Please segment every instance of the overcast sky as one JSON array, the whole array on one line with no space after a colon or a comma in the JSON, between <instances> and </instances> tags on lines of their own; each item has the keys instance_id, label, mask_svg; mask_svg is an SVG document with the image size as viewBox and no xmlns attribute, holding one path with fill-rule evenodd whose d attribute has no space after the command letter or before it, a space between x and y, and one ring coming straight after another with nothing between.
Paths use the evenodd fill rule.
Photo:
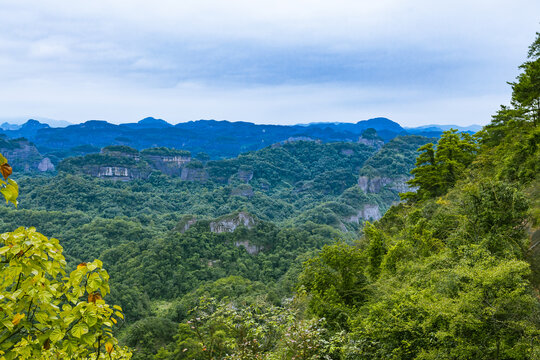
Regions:
<instances>
[{"instance_id":1,"label":"overcast sky","mask_svg":"<svg viewBox=\"0 0 540 360\"><path fill-rule=\"evenodd\" d=\"M260 123L288 124L327 121L353 122L384 115L405 126L429 124L486 124L500 104L509 103L510 89L506 82L514 79L540 24L540 0L483 1L383 0L271 0L170 0L14 1L0 0L0 118L43 117L78 122L99 118L116 123L137 121L147 116L162 118L172 123L201 119L222 119Z\"/></svg>"}]
</instances>

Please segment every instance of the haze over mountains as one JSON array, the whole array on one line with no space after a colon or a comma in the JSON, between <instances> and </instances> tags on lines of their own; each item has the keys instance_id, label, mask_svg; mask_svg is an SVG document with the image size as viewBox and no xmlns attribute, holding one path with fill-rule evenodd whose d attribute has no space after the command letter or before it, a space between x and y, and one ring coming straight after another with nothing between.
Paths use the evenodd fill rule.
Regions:
<instances>
[{"instance_id":1,"label":"haze over mountains","mask_svg":"<svg viewBox=\"0 0 540 360\"><path fill-rule=\"evenodd\" d=\"M298 125L260 125L252 123L209 120L190 121L173 125L164 120L148 117L135 123L115 124L100 120L92 120L79 124L75 124L64 127L52 127L46 123L31 119L21 125L5 123L0 126L0 133L11 139L23 137L33 142L42 154L49 154L58 159L79 154L83 145L82 153L98 152L100 148L110 145L126 145L140 150L146 148L158 146L189 150L194 154L205 152L213 158L222 158L233 157L243 152L257 150L278 142L299 139L319 140L323 142L333 142L337 141L356 142L361 134L368 128L374 128L381 139L386 142L400 135L414 134L432 137L438 136L445 130L451 127L463 131L475 132L480 127L474 126L465 128L447 125L432 125L413 128L405 128L393 121L382 117L351 123L314 123Z\"/></svg>"}]
</instances>

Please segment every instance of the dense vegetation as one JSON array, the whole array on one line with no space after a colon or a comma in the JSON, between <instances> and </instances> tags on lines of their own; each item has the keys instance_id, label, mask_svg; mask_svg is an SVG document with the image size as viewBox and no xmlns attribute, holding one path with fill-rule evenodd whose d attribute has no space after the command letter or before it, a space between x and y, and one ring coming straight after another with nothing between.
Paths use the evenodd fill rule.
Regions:
<instances>
[{"instance_id":1,"label":"dense vegetation","mask_svg":"<svg viewBox=\"0 0 540 360\"><path fill-rule=\"evenodd\" d=\"M502 107L491 122L475 138L448 130L436 144L422 145L411 182L419 190L404 195L407 201L391 208L380 221L364 227L364 236L354 244L339 243L326 246L314 257L305 262L296 278L295 297L276 305L253 284L251 298L241 290L237 299L231 286L230 298L223 298L221 290L208 289L193 308L191 316L180 325L174 342L158 352L157 359L200 359L204 358L261 359L531 359L540 358L540 305L537 295L539 287L538 250L540 149L539 107L540 101L540 36L531 48L530 59L522 66L523 72L513 84L512 107ZM127 339L135 346L143 345L128 335Z\"/></svg>"},{"instance_id":2,"label":"dense vegetation","mask_svg":"<svg viewBox=\"0 0 540 360\"><path fill-rule=\"evenodd\" d=\"M116 342L112 333L107 333L109 346L101 342L102 323L108 327L112 313L108 306L92 312L109 290L99 257L110 273L111 293L107 301L123 305L127 325L116 334L123 344L132 348L137 359L540 359L540 253L538 228L540 224L540 34L514 84L511 106L501 108L490 125L474 136L448 130L438 140L415 136L397 137L378 150L365 144L346 142L287 141L227 160L212 160L204 153L188 165L209 175L202 181L187 181L152 170L147 177L127 182L115 182L94 178L83 171L87 165L140 166L135 157L119 157L117 153L138 154L138 150L121 145L108 146L103 153L64 160L57 176L19 178L20 190L12 180L0 182L3 197L20 208L0 208L0 230L12 231L19 226L35 226L47 236L58 236L65 250L67 264L56 241L22 228L2 235L1 260L23 275L18 276L28 293L11 307L0 336L18 326L29 335L28 354L57 350L69 354L105 356ZM24 271L10 263L45 253L53 265L43 265L53 274L45 279L57 297L37 325L26 306L46 306L51 295L48 290L33 291L38 271L30 266ZM12 289L19 297L17 276L3 276L2 301ZM139 153L143 155L189 155L182 150L156 148ZM417 190L405 192L399 204L397 192L411 172L415 177L407 182ZM358 181L365 176L367 184L376 179L379 185L363 192ZM73 310L83 311L80 325L71 327ZM365 222L374 209L387 213L377 221ZM4 180L11 176L11 168L0 158ZM377 133L368 130L365 139L377 141ZM71 278L57 279L67 265ZM67 300L78 304L67 308L57 306ZM89 124L101 129L106 124ZM123 356L121 347L114 355Z\"/></svg>"},{"instance_id":3,"label":"dense vegetation","mask_svg":"<svg viewBox=\"0 0 540 360\"><path fill-rule=\"evenodd\" d=\"M175 325L188 317L189 310L198 305L200 296L211 294L221 299L227 297L254 299L260 296L276 306L281 305L281 300L292 294L300 265L315 250L338 239L352 241L360 230L362 210L367 204L383 210L398 199L397 191L387 188L378 193L365 194L356 185L359 170L369 158L378 153L375 148L355 143L321 143L310 141L298 141L281 144L227 160L197 162L212 175L204 183L187 181L155 171L148 178L125 182L114 182L83 175L78 166L114 164L119 153L136 156L138 151L122 146L105 147L103 153L65 160L58 176L19 177L20 193L18 209L0 208L0 228L8 232L19 226L35 226L46 235L60 238L70 267L100 258L111 275L111 302L119 304L124 308L127 323L122 336L127 344L142 349L134 356L144 358L172 341ZM235 218L240 210L254 220L249 228L241 225L233 232L216 232L211 230L211 223ZM136 344L141 338L132 334L136 329L154 334L145 336L146 345ZM124 166L135 164L133 157L121 156ZM412 167L414 153L410 155L405 175ZM386 145L394 147L404 141L399 138ZM425 144L428 138L412 137ZM393 162L391 153L386 156ZM393 156L402 156L398 151Z\"/></svg>"}]
</instances>

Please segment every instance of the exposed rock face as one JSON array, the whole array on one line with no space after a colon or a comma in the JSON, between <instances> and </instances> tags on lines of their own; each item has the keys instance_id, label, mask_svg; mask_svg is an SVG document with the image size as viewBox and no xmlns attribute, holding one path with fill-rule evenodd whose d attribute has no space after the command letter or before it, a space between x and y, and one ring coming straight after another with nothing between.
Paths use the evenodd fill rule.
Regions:
<instances>
[{"instance_id":1,"label":"exposed rock face","mask_svg":"<svg viewBox=\"0 0 540 360\"><path fill-rule=\"evenodd\" d=\"M191 181L195 181L204 182L208 180L208 174L205 169L201 168L193 168L185 167L181 169L181 178L182 180Z\"/></svg>"},{"instance_id":2,"label":"exposed rock face","mask_svg":"<svg viewBox=\"0 0 540 360\"><path fill-rule=\"evenodd\" d=\"M48 157L44 158L43 158L38 165L38 170L42 172L50 171L54 171L55 170L55 166L54 165Z\"/></svg>"},{"instance_id":3,"label":"exposed rock face","mask_svg":"<svg viewBox=\"0 0 540 360\"><path fill-rule=\"evenodd\" d=\"M368 192L369 184L369 178L366 176L360 176L358 180L358 185L363 192L366 193Z\"/></svg>"},{"instance_id":4,"label":"exposed rock face","mask_svg":"<svg viewBox=\"0 0 540 360\"><path fill-rule=\"evenodd\" d=\"M97 176L101 178L112 178L116 180L130 180L132 177L128 168L124 167L117 167L107 166L105 167L100 167Z\"/></svg>"},{"instance_id":5,"label":"exposed rock face","mask_svg":"<svg viewBox=\"0 0 540 360\"><path fill-rule=\"evenodd\" d=\"M403 193L411 191L415 192L418 188L409 186L406 182L412 178L408 177L401 177L396 179L392 179L387 177L375 177L371 178L367 176L360 176L358 181L358 185L364 193L376 193L380 192L384 188L389 189L399 193Z\"/></svg>"},{"instance_id":6,"label":"exposed rock face","mask_svg":"<svg viewBox=\"0 0 540 360\"><path fill-rule=\"evenodd\" d=\"M26 139L20 139L18 140L4 140L0 146L0 152L8 161L13 168L20 171L36 171L43 158L35 146Z\"/></svg>"},{"instance_id":7,"label":"exposed rock face","mask_svg":"<svg viewBox=\"0 0 540 360\"><path fill-rule=\"evenodd\" d=\"M358 185L364 193L376 193L380 192L382 188L389 184L393 183L392 179L385 177L375 177L371 178L366 176L360 176L358 181Z\"/></svg>"},{"instance_id":8,"label":"exposed rock face","mask_svg":"<svg viewBox=\"0 0 540 360\"><path fill-rule=\"evenodd\" d=\"M351 149L343 149L339 152L343 155L350 156L354 154L354 151Z\"/></svg>"},{"instance_id":9,"label":"exposed rock face","mask_svg":"<svg viewBox=\"0 0 540 360\"><path fill-rule=\"evenodd\" d=\"M416 188L410 186L406 183L410 178L405 177L401 177L396 179L392 179L387 177L376 177L360 176L358 180L358 186L366 193L378 193L385 187L397 192L401 193L411 191L416 191Z\"/></svg>"},{"instance_id":10,"label":"exposed rock face","mask_svg":"<svg viewBox=\"0 0 540 360\"><path fill-rule=\"evenodd\" d=\"M250 245L249 241L236 241L234 245L238 247L242 246L245 248L248 253L252 255L257 254L263 249L262 246L251 244Z\"/></svg>"},{"instance_id":11,"label":"exposed rock face","mask_svg":"<svg viewBox=\"0 0 540 360\"><path fill-rule=\"evenodd\" d=\"M382 216L380 212L379 208L377 204L367 204L355 215L351 216L345 220L348 222L357 224L359 223L361 219L366 220L374 221L379 220Z\"/></svg>"},{"instance_id":12,"label":"exposed rock face","mask_svg":"<svg viewBox=\"0 0 540 360\"><path fill-rule=\"evenodd\" d=\"M401 178L399 179L395 179L390 188L395 191L402 193L413 191L415 192L417 189L417 187L413 187L409 186L406 182L412 178Z\"/></svg>"},{"instance_id":13,"label":"exposed rock face","mask_svg":"<svg viewBox=\"0 0 540 360\"><path fill-rule=\"evenodd\" d=\"M378 205L374 204L369 204L364 206L364 208L362 212L362 216L364 219L371 220L379 220L382 216L379 209Z\"/></svg>"},{"instance_id":14,"label":"exposed rock face","mask_svg":"<svg viewBox=\"0 0 540 360\"><path fill-rule=\"evenodd\" d=\"M178 176L182 174L182 170L183 166L191 161L191 156L175 156L153 155L146 155L145 157L152 163L155 168L159 170L165 174L173 176Z\"/></svg>"},{"instance_id":15,"label":"exposed rock face","mask_svg":"<svg viewBox=\"0 0 540 360\"><path fill-rule=\"evenodd\" d=\"M231 232L235 231L238 226L243 226L251 230L255 225L255 221L253 217L249 214L245 212L239 212L238 214L229 216L222 219L219 219L210 223L210 230L215 233Z\"/></svg>"},{"instance_id":16,"label":"exposed rock face","mask_svg":"<svg viewBox=\"0 0 540 360\"><path fill-rule=\"evenodd\" d=\"M384 144L385 143L381 140L375 139L367 139L361 136L360 135L358 142L359 143L364 144L371 147L376 148L374 149L379 150Z\"/></svg>"},{"instance_id":17,"label":"exposed rock face","mask_svg":"<svg viewBox=\"0 0 540 360\"><path fill-rule=\"evenodd\" d=\"M148 177L150 173L148 170L144 171L140 169L136 168L132 168L121 166L101 166L94 165L90 166L84 166L84 172L92 176L98 177L103 179L112 180L127 181L135 179L144 179Z\"/></svg>"}]
</instances>

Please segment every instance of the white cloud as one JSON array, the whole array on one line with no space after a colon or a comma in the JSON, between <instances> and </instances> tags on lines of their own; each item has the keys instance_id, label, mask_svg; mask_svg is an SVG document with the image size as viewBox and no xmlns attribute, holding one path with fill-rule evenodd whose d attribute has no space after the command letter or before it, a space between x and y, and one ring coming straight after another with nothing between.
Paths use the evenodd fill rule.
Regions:
<instances>
[{"instance_id":1,"label":"white cloud","mask_svg":"<svg viewBox=\"0 0 540 360\"><path fill-rule=\"evenodd\" d=\"M148 115L161 116L173 122L202 118L220 118L260 122L355 121L377 115L388 116L409 125L441 121L486 122L500 102L508 98L506 82L514 77L538 26L539 2L531 0L502 1L458 0L447 2L420 0L407 1L317 0L163 0L159 1L127 0L79 2L30 0L0 3L0 102L1 116L38 115L81 121L91 118L104 118L115 121L133 121Z\"/></svg>"},{"instance_id":2,"label":"white cloud","mask_svg":"<svg viewBox=\"0 0 540 360\"><path fill-rule=\"evenodd\" d=\"M71 53L67 44L61 41L52 39L44 39L30 44L29 52L29 56L31 57L49 59L61 59L71 55Z\"/></svg>"},{"instance_id":3,"label":"white cloud","mask_svg":"<svg viewBox=\"0 0 540 360\"><path fill-rule=\"evenodd\" d=\"M73 78L73 86L63 86L66 82L49 83L33 80L6 88L0 89L0 107L6 108L8 101L16 112L3 114L3 117L24 114L30 117L39 115L76 122L81 122L91 119L103 119L117 123L137 121L146 116L160 117L172 123L201 119L226 119L234 121L249 121L257 123L290 124L294 123L334 121L353 122L378 116L386 116L396 121L410 126L435 123L449 123L463 125L475 123L486 124L501 102L505 102L508 96L491 95L440 99L427 93L404 88L361 88L332 83L309 85L294 85L239 87L224 88L198 83L182 83L173 88L146 88L133 83L128 86L105 79L86 80ZM30 102L33 112L24 111ZM43 94L40 89L48 89Z\"/></svg>"}]
</instances>

